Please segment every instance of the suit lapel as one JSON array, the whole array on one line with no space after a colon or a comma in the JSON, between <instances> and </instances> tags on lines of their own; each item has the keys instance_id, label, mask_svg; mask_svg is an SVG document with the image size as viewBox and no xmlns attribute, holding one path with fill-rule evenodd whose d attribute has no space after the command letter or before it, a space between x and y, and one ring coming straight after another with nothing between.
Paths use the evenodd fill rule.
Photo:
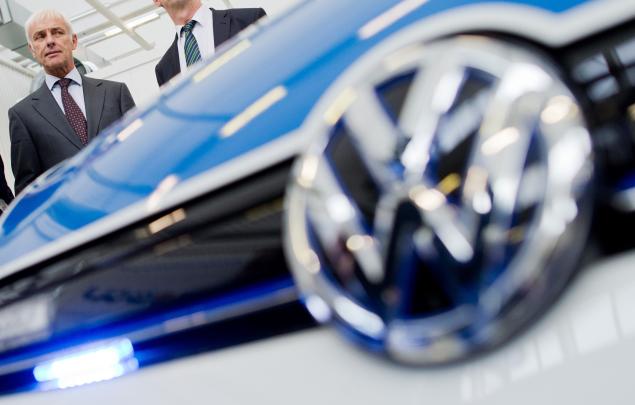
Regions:
<instances>
[{"instance_id":1,"label":"suit lapel","mask_svg":"<svg viewBox=\"0 0 635 405\"><path fill-rule=\"evenodd\" d=\"M216 48L225 41L230 38L230 21L229 14L228 10L216 10L212 8L213 18L214 45Z\"/></svg>"},{"instance_id":2,"label":"suit lapel","mask_svg":"<svg viewBox=\"0 0 635 405\"><path fill-rule=\"evenodd\" d=\"M105 95L105 89L101 81L83 76L82 81L86 111L86 117L88 125L88 139L91 140L96 136L99 130L99 126L104 105Z\"/></svg>"},{"instance_id":3,"label":"suit lapel","mask_svg":"<svg viewBox=\"0 0 635 405\"><path fill-rule=\"evenodd\" d=\"M177 44L178 37L175 34L175 38L172 44L166 53L166 57L162 61L166 60L162 67L164 73L164 77L171 78L181 73L180 62Z\"/></svg>"},{"instance_id":4,"label":"suit lapel","mask_svg":"<svg viewBox=\"0 0 635 405\"><path fill-rule=\"evenodd\" d=\"M31 97L34 109L46 120L66 138L80 150L82 147L81 141L72 128L63 112L57 103L51 92L44 83L37 91L33 93Z\"/></svg>"}]
</instances>

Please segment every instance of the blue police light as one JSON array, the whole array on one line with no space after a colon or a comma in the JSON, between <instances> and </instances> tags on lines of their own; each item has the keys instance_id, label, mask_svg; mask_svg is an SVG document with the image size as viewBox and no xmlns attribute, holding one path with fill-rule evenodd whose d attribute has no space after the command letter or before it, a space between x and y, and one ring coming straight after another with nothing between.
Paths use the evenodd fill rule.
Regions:
<instances>
[{"instance_id":1,"label":"blue police light","mask_svg":"<svg viewBox=\"0 0 635 405\"><path fill-rule=\"evenodd\" d=\"M67 388L115 378L138 368L138 362L134 355L133 345L127 338L115 341L107 342L80 349L72 353L65 354L51 360L38 364L33 371L34 378L46 388Z\"/></svg>"}]
</instances>

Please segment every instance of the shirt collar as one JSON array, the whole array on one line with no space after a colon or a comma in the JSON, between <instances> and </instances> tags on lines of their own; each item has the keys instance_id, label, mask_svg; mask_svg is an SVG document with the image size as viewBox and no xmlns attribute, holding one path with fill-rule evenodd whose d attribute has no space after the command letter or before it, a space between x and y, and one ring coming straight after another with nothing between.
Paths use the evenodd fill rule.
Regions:
<instances>
[{"instance_id":1,"label":"shirt collar","mask_svg":"<svg viewBox=\"0 0 635 405\"><path fill-rule=\"evenodd\" d=\"M76 67L64 77L69 78L74 82L78 84L78 85L82 86L82 79L80 74ZM55 85L60 78L51 75L47 73L45 75L45 81L49 90L52 90Z\"/></svg>"},{"instance_id":2,"label":"shirt collar","mask_svg":"<svg viewBox=\"0 0 635 405\"><path fill-rule=\"evenodd\" d=\"M197 23L204 27L211 26L213 22L213 18L211 10L204 5L201 6L195 13L192 17L192 19L197 21ZM175 28L177 37L180 37L183 25L176 25Z\"/></svg>"}]
</instances>

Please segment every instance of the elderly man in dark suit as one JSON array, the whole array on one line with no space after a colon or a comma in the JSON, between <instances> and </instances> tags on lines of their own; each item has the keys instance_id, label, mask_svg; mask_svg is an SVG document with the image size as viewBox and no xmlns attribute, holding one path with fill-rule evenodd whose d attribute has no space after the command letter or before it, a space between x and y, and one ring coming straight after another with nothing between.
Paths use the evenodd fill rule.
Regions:
<instances>
[{"instance_id":1,"label":"elderly man in dark suit","mask_svg":"<svg viewBox=\"0 0 635 405\"><path fill-rule=\"evenodd\" d=\"M77 48L77 35L73 33L71 25L62 14L54 10L43 10L33 15L28 19L25 27L30 51L46 72L45 83L37 90L18 103L9 110L12 167L15 178L15 189L16 195L37 177L51 167L75 154L103 129L118 119L136 105L126 85L122 83L85 77L78 72L75 66L72 53Z\"/></svg>"},{"instance_id":2,"label":"elderly man in dark suit","mask_svg":"<svg viewBox=\"0 0 635 405\"><path fill-rule=\"evenodd\" d=\"M156 5L164 8L175 25L176 33L174 41L155 68L157 80L159 87L178 74L185 71L187 67L203 58L212 55L218 46L266 14L262 8L250 8L222 10L209 9L203 6L201 0L153 0Z\"/></svg>"}]
</instances>

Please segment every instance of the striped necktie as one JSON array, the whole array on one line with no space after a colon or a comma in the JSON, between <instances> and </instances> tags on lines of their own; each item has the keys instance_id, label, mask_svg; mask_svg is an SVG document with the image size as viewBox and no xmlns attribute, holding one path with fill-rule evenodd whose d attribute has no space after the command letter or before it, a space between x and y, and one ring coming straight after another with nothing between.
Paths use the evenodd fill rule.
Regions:
<instances>
[{"instance_id":1,"label":"striped necktie","mask_svg":"<svg viewBox=\"0 0 635 405\"><path fill-rule=\"evenodd\" d=\"M196 20L190 20L181 28L181 33L184 37L184 48L186 60L186 63L188 67L197 62L201 60L201 56L197 41L192 31L196 23Z\"/></svg>"}]
</instances>

